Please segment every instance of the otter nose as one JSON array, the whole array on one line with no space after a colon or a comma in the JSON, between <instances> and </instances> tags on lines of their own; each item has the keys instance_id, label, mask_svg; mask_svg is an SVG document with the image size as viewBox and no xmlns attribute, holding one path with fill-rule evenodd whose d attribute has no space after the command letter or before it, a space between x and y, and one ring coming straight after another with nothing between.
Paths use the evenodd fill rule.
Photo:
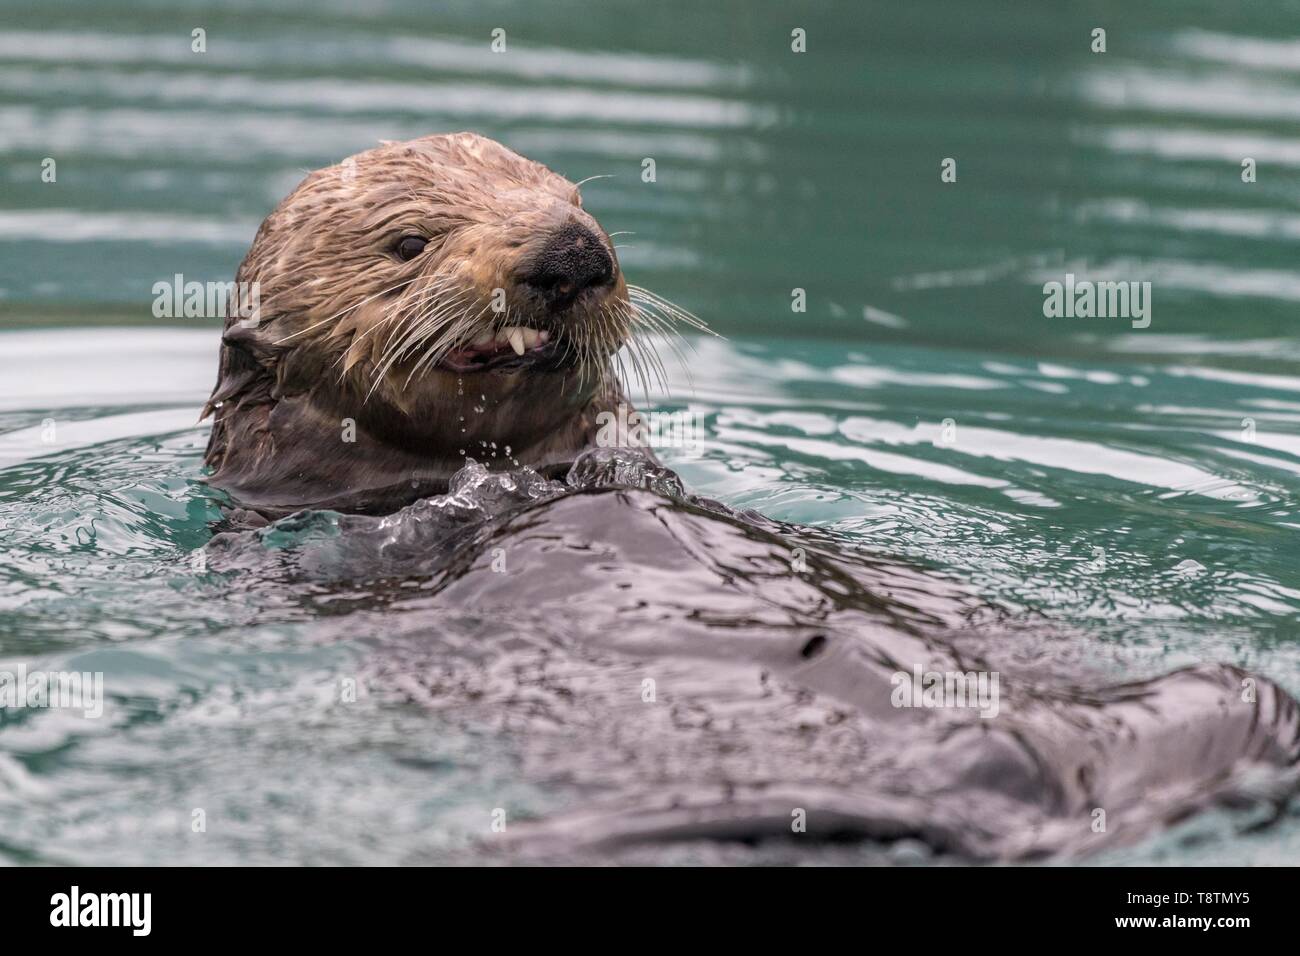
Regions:
<instances>
[{"instance_id":1,"label":"otter nose","mask_svg":"<svg viewBox=\"0 0 1300 956\"><path fill-rule=\"evenodd\" d=\"M563 308L572 303L583 290L590 287L610 285L614 278L614 262L603 240L590 229L578 222L569 222L553 233L533 262L524 282L542 294L554 308Z\"/></svg>"}]
</instances>

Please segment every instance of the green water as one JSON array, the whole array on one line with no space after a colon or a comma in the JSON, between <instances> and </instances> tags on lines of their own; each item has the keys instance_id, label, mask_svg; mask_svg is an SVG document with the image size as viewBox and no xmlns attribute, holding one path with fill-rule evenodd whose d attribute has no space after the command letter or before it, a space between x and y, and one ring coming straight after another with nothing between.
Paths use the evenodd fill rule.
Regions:
<instances>
[{"instance_id":1,"label":"green water","mask_svg":"<svg viewBox=\"0 0 1300 956\"><path fill-rule=\"evenodd\" d=\"M198 280L229 280L261 219L306 172L383 140L473 128L586 183L583 203L617 239L628 277L687 306L719 330L657 406L700 410L709 426L703 455L664 454L693 490L776 517L834 528L865 551L895 555L966 578L987 598L1077 628L1127 676L1205 659L1234 662L1300 691L1296 506L1300 483L1300 375L1295 374L1300 224L1300 3L1241 8L1200 2L827 4L806 15L779 3L653 4L98 2L83 0L0 14L0 664L105 672L111 695L98 721L59 710L0 713L0 859L10 862L426 862L457 858L481 831L485 805L541 813L573 798L516 775L508 736L458 726L378 692L338 704L339 674L363 673L380 637L311 593L232 593L193 563L217 514L199 485L206 430L194 422L215 376L216 324L152 319L153 284L179 273ZM1230 816L1209 815L1109 858L1143 862L1292 863L1300 852L1300 821L1243 836ZM1045 318L1042 285L1067 274L1152 283L1150 328L1119 318ZM807 29L808 52L790 52L791 28ZM1094 26L1107 28L1107 53L1089 51ZM208 53L190 52L193 28L206 29ZM1257 160L1257 182L1241 181L1244 157ZM207 833L191 832L193 809L206 810ZM496 27L507 30L506 53L488 47ZM956 159L956 182L941 182L941 161ZM57 161L57 181L41 181L44 158ZM655 159L656 182L641 180L644 158Z\"/></svg>"}]
</instances>

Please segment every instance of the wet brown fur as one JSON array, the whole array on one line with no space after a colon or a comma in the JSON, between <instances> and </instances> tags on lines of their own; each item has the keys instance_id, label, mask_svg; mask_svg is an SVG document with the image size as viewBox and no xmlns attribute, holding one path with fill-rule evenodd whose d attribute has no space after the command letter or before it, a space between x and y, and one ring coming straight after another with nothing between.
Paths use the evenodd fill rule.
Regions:
<instances>
[{"instance_id":1,"label":"wet brown fur","mask_svg":"<svg viewBox=\"0 0 1300 956\"><path fill-rule=\"evenodd\" d=\"M468 456L493 466L525 465L557 472L594 441L597 413L624 400L609 360L630 335L628 292L609 237L582 208L577 186L548 169L474 133L457 133L383 145L309 175L265 220L237 273L237 282L260 284L260 312L255 322L230 315L223 336L218 381L202 413L214 421L205 461L213 470L210 481L244 507L272 516L310 507L382 513L444 488ZM459 373L431 366L429 357L488 328L553 323L522 283L523 271L552 232L570 221L587 226L606 244L617 274L613 287L574 306L562 321L565 341L583 360L580 368ZM410 233L429 238L425 252L404 263L392 251ZM494 289L504 289L508 310L503 316L489 309ZM344 441L348 421L354 422L355 441ZM462 316L457 327L446 325L450 315Z\"/></svg>"}]
</instances>

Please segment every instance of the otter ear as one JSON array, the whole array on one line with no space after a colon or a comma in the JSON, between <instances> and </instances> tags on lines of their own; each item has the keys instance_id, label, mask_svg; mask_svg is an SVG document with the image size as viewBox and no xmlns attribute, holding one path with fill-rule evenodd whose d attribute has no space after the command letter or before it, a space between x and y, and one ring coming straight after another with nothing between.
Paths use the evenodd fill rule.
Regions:
<instances>
[{"instance_id":1,"label":"otter ear","mask_svg":"<svg viewBox=\"0 0 1300 956\"><path fill-rule=\"evenodd\" d=\"M248 401L268 401L274 378L269 368L271 352L270 347L259 338L259 329L241 326L237 320L228 326L223 335L217 383L200 416L200 422L213 414L222 405L233 400Z\"/></svg>"},{"instance_id":2,"label":"otter ear","mask_svg":"<svg viewBox=\"0 0 1300 956\"><path fill-rule=\"evenodd\" d=\"M238 367L232 363L232 367L223 367L216 387L201 411L199 421L205 420L224 404L234 398L251 392L258 380L267 378L265 371L256 367Z\"/></svg>"},{"instance_id":3,"label":"otter ear","mask_svg":"<svg viewBox=\"0 0 1300 956\"><path fill-rule=\"evenodd\" d=\"M267 341L264 322L254 326L247 326L237 320L231 322L223 333L222 342L226 347L245 353L256 360L258 364L269 364L274 354L273 343Z\"/></svg>"}]
</instances>

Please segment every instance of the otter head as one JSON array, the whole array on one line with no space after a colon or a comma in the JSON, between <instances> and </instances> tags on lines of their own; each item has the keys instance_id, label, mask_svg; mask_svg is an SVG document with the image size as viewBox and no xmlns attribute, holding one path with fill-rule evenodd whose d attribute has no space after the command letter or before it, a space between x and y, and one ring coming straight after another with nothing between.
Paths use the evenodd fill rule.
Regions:
<instances>
[{"instance_id":1,"label":"otter head","mask_svg":"<svg viewBox=\"0 0 1300 956\"><path fill-rule=\"evenodd\" d=\"M382 510L438 489L469 457L490 465L559 468L591 443L596 413L621 399L610 365L644 310L633 305L609 236L582 207L578 186L484 137L463 132L383 145L309 175L262 224L236 278L243 288L256 288L261 309L254 320L233 314L227 319L219 381L204 413L216 416L206 461L217 469L211 482L259 511L284 511L318 505L353 510Z\"/></svg>"}]
</instances>

